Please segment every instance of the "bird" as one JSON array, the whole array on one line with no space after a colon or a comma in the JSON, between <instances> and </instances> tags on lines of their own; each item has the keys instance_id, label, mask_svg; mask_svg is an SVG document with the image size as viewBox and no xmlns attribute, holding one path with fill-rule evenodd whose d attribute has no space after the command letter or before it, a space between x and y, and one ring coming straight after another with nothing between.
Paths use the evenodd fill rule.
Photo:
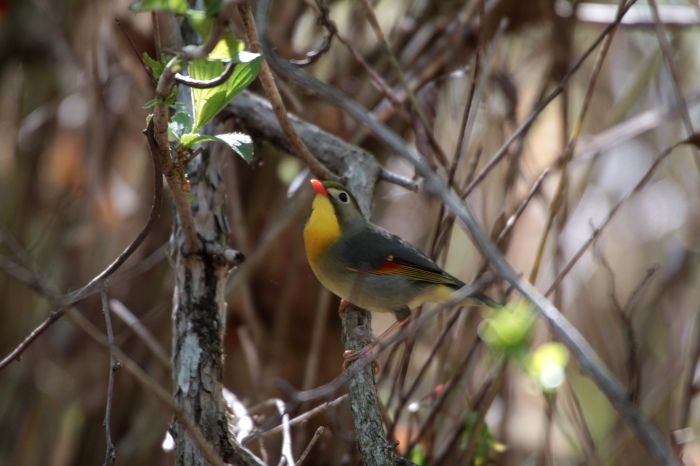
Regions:
<instances>
[{"instance_id":1,"label":"bird","mask_svg":"<svg viewBox=\"0 0 700 466\"><path fill-rule=\"evenodd\" d=\"M315 276L327 288L342 299L340 309L341 315L348 303L372 312L393 313L397 321L379 337L377 342L410 320L411 309L427 302L440 303L448 301L465 283L442 269L431 259L413 245L396 235L372 223L365 218L353 194L339 182L312 179L311 183L315 194L303 234L307 259ZM496 309L501 305L483 293L475 293L458 304L483 304ZM346 368L348 362L364 356L376 346L376 341L359 350L344 352Z\"/></svg>"}]
</instances>

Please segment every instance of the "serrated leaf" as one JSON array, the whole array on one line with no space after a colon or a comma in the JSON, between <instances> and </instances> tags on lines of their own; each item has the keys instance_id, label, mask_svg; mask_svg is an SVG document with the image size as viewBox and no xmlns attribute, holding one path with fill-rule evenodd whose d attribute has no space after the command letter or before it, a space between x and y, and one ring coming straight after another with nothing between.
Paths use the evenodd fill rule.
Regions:
<instances>
[{"instance_id":1,"label":"serrated leaf","mask_svg":"<svg viewBox=\"0 0 700 466\"><path fill-rule=\"evenodd\" d=\"M144 0L142 1L133 3L129 6L129 10L134 12L157 11L169 11L183 15L187 13L188 6L186 0Z\"/></svg>"},{"instance_id":2,"label":"serrated leaf","mask_svg":"<svg viewBox=\"0 0 700 466\"><path fill-rule=\"evenodd\" d=\"M249 163L251 162L254 154L254 148L252 139L249 135L242 133L226 133L217 135L216 139L228 145L232 150L238 154Z\"/></svg>"},{"instance_id":3,"label":"serrated leaf","mask_svg":"<svg viewBox=\"0 0 700 466\"><path fill-rule=\"evenodd\" d=\"M236 38L228 32L216 45L210 54L207 56L207 60L224 60L231 61L243 51L244 43Z\"/></svg>"},{"instance_id":4,"label":"serrated leaf","mask_svg":"<svg viewBox=\"0 0 700 466\"><path fill-rule=\"evenodd\" d=\"M262 58L258 56L249 62L236 65L231 77L221 85L207 89L192 88L193 105L195 116L192 132L196 132L210 121L239 93L257 76ZM218 77L223 73L225 66L219 61L196 60L190 62L188 70L191 77L201 81L210 80Z\"/></svg>"}]
</instances>

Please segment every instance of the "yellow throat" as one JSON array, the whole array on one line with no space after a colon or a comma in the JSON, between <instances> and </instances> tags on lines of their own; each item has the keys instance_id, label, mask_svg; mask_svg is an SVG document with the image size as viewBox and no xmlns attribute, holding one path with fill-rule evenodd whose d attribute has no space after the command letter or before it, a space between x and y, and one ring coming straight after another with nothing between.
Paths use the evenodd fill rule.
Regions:
<instances>
[{"instance_id":1,"label":"yellow throat","mask_svg":"<svg viewBox=\"0 0 700 466\"><path fill-rule=\"evenodd\" d=\"M337 217L333 205L327 196L317 194L314 199L312 205L312 211L304 229L304 238L307 257L312 267L316 264L321 254L331 245L339 239L341 232Z\"/></svg>"}]
</instances>

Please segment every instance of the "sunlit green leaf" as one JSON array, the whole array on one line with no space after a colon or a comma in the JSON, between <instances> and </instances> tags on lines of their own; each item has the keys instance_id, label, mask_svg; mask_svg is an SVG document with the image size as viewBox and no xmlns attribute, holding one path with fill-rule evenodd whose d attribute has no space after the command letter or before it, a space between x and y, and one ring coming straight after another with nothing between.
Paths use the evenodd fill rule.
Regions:
<instances>
[{"instance_id":1,"label":"sunlit green leaf","mask_svg":"<svg viewBox=\"0 0 700 466\"><path fill-rule=\"evenodd\" d=\"M185 148L190 148L197 144L204 142L220 142L225 144L250 164L254 154L254 148L252 139L248 135L241 133L229 133L217 135L203 135L196 133L189 133L180 136L180 142Z\"/></svg>"},{"instance_id":2,"label":"sunlit green leaf","mask_svg":"<svg viewBox=\"0 0 700 466\"><path fill-rule=\"evenodd\" d=\"M187 11L187 16L192 26L197 33L203 38L207 38L210 34L213 23L214 22L212 17L205 14L205 12L191 9Z\"/></svg>"},{"instance_id":3,"label":"sunlit green leaf","mask_svg":"<svg viewBox=\"0 0 700 466\"><path fill-rule=\"evenodd\" d=\"M201 135L197 133L189 133L183 135L180 139L181 144L186 148L190 148L197 144L204 142L211 141L217 141L216 136L205 135Z\"/></svg>"},{"instance_id":4,"label":"sunlit green leaf","mask_svg":"<svg viewBox=\"0 0 700 466\"><path fill-rule=\"evenodd\" d=\"M260 61L261 55L257 53L245 51L246 50L242 50L236 54L233 58L234 63L250 63L256 61Z\"/></svg>"},{"instance_id":5,"label":"sunlit green leaf","mask_svg":"<svg viewBox=\"0 0 700 466\"><path fill-rule=\"evenodd\" d=\"M236 38L228 32L216 45L212 51L207 57L207 60L232 60L237 57L244 47L244 43Z\"/></svg>"},{"instance_id":6,"label":"sunlit green leaf","mask_svg":"<svg viewBox=\"0 0 700 466\"><path fill-rule=\"evenodd\" d=\"M231 77L221 85L207 89L192 88L193 104L195 118L192 132L195 132L210 121L239 93L257 76L262 57L257 56L249 62L236 65ZM219 61L197 60L190 62L188 70L191 77L197 80L204 81L219 77L223 72L225 68L224 64Z\"/></svg>"},{"instance_id":7,"label":"sunlit green leaf","mask_svg":"<svg viewBox=\"0 0 700 466\"><path fill-rule=\"evenodd\" d=\"M217 134L216 139L228 145L232 150L238 154L249 163L251 162L254 154L254 148L252 139L246 134L238 133Z\"/></svg>"}]
</instances>

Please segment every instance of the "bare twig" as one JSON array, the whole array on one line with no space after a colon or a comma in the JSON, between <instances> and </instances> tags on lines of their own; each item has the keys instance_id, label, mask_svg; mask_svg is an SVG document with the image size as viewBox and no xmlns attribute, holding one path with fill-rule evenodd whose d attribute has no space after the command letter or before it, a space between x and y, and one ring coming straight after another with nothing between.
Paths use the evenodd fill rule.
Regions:
<instances>
[{"instance_id":1,"label":"bare twig","mask_svg":"<svg viewBox=\"0 0 700 466\"><path fill-rule=\"evenodd\" d=\"M164 389L119 348L115 346L113 352L120 362L122 367L128 372L133 375L139 384L148 391L150 392L181 421L200 449L207 460L213 464L223 466L224 464L204 437L196 426L193 420L186 415L183 410L175 405L170 394ZM102 347L106 348L108 345L107 341L103 334L95 327L79 312L73 312L71 307L71 316L78 326L91 338ZM247 461L246 464L256 464Z\"/></svg>"},{"instance_id":2,"label":"bare twig","mask_svg":"<svg viewBox=\"0 0 700 466\"><path fill-rule=\"evenodd\" d=\"M132 329L141 339L164 367L170 370L170 358L165 350L153 336L142 322L120 301L112 298L109 302L110 309L114 312L116 316Z\"/></svg>"},{"instance_id":3,"label":"bare twig","mask_svg":"<svg viewBox=\"0 0 700 466\"><path fill-rule=\"evenodd\" d=\"M393 52L375 14L372 6L368 0L360 0L366 16L386 54L392 67L396 73L400 83L414 110L422 124L430 142L437 155L440 162L443 166L447 166L447 158L441 146L435 137L433 129L420 105L417 100L414 92L407 80L402 68L396 56Z\"/></svg>"},{"instance_id":4,"label":"bare twig","mask_svg":"<svg viewBox=\"0 0 700 466\"><path fill-rule=\"evenodd\" d=\"M418 192L419 187L417 183L410 179L401 176L392 172L388 171L382 167L379 173L379 178L390 183L397 185L414 192Z\"/></svg>"},{"instance_id":5,"label":"bare twig","mask_svg":"<svg viewBox=\"0 0 700 466\"><path fill-rule=\"evenodd\" d=\"M579 69L585 61L616 26L623 16L637 0L630 0L624 7L618 17L618 22L608 25L574 64L557 85L555 89L546 96L536 108L492 157L486 165L470 184L465 191L469 192L484 179L489 172L493 169L507 153L511 145L527 131L534 121L549 104L564 91L568 82L571 78Z\"/></svg>"},{"instance_id":6,"label":"bare twig","mask_svg":"<svg viewBox=\"0 0 700 466\"><path fill-rule=\"evenodd\" d=\"M542 233L529 278L530 283L536 283L540 265L551 229L565 198L566 188L568 184L568 168L573 156L593 94L595 87L614 35L624 14L625 0L620 0L618 7L618 14L617 21L604 40L592 70L581 109L568 143L565 149L557 187L550 205L549 214Z\"/></svg>"},{"instance_id":7,"label":"bare twig","mask_svg":"<svg viewBox=\"0 0 700 466\"><path fill-rule=\"evenodd\" d=\"M289 415L286 411L286 408L284 402L275 398L274 402L282 421L282 429L283 435L281 460L280 465L282 465L284 460L288 466L295 464L293 457L291 448L292 444L289 419Z\"/></svg>"},{"instance_id":8,"label":"bare twig","mask_svg":"<svg viewBox=\"0 0 700 466\"><path fill-rule=\"evenodd\" d=\"M472 464L472 459L475 453L477 442L481 436L481 431L485 421L486 415L492 404L500 388L504 378L507 366L507 358L503 358L496 366L496 375L492 381L485 398L480 405L478 411L477 418L472 426L467 445L465 449L460 463L465 464Z\"/></svg>"},{"instance_id":9,"label":"bare twig","mask_svg":"<svg viewBox=\"0 0 700 466\"><path fill-rule=\"evenodd\" d=\"M324 431L324 426L319 426L308 445L300 457L295 466L301 466L311 450Z\"/></svg>"},{"instance_id":10,"label":"bare twig","mask_svg":"<svg viewBox=\"0 0 700 466\"><path fill-rule=\"evenodd\" d=\"M280 124L294 150L294 152L311 170L316 176L326 180L339 180L339 177L319 162L317 158L310 152L295 130L289 119L284 105L267 62L263 62L260 68L259 77L267 95L271 103ZM259 47L259 41L257 28L254 19L252 10L248 1L240 2L238 7L248 39L253 50L258 51Z\"/></svg>"},{"instance_id":11,"label":"bare twig","mask_svg":"<svg viewBox=\"0 0 700 466\"><path fill-rule=\"evenodd\" d=\"M348 395L345 394L331 401L318 406L290 420L288 425L293 426L300 424L307 423L309 419L318 414L325 412L330 409L336 407L340 404L348 399ZM282 432L283 427L281 424L266 431L253 434L248 437L243 439L242 442L244 444L258 437L266 437L278 434Z\"/></svg>"},{"instance_id":12,"label":"bare twig","mask_svg":"<svg viewBox=\"0 0 700 466\"><path fill-rule=\"evenodd\" d=\"M28 347L54 323L64 315L69 306L81 300L95 292L101 284L117 270L133 253L145 239L160 216L163 184L162 177L162 165L161 160L157 153L152 151L151 154L154 167L154 189L153 200L148 218L138 235L117 258L114 262L82 288L70 295L60 307L52 312L47 319L37 327L10 353L0 361L0 371L9 365L12 361L17 360ZM146 133L150 143L150 135L154 123L150 122ZM153 148L151 143L149 147Z\"/></svg>"},{"instance_id":13,"label":"bare twig","mask_svg":"<svg viewBox=\"0 0 700 466\"><path fill-rule=\"evenodd\" d=\"M109 375L107 395L105 410L104 426L106 437L106 450L104 466L108 466L114 464L117 451L112 442L110 429L111 417L111 410L113 394L114 378L114 372L118 369L119 364L114 355L114 337L112 329L109 307L106 290L104 288L100 292L101 296L102 310L104 315L107 334L107 347L109 355Z\"/></svg>"},{"instance_id":14,"label":"bare twig","mask_svg":"<svg viewBox=\"0 0 700 466\"><path fill-rule=\"evenodd\" d=\"M290 62L299 67L305 67L314 63L330 49L333 37L338 33L336 25L330 18L330 9L325 1L317 0L315 7L319 16L316 23L323 26L327 29L327 34L324 38L322 45L317 49L307 53L305 60L293 60Z\"/></svg>"},{"instance_id":15,"label":"bare twig","mask_svg":"<svg viewBox=\"0 0 700 466\"><path fill-rule=\"evenodd\" d=\"M648 0L650 5L654 21L655 29L660 47L663 53L671 74L674 93L676 98L676 103L678 106L688 136L694 135L694 131L687 104L681 89L681 82L680 73L674 55L673 50L664 30L664 26L660 18L659 9L656 0ZM693 148L693 152L696 168L700 171L700 153L698 148Z\"/></svg>"},{"instance_id":16,"label":"bare twig","mask_svg":"<svg viewBox=\"0 0 700 466\"><path fill-rule=\"evenodd\" d=\"M588 240L583 244L557 276L553 282L544 294L546 296L553 292L578 261L599 236L615 215L623 204L644 187L648 183L652 176L663 160L671 154L678 146L688 141L682 141L665 149L655 160L642 178L633 189L612 208L605 219L601 222L600 226L596 227Z\"/></svg>"}]
</instances>

